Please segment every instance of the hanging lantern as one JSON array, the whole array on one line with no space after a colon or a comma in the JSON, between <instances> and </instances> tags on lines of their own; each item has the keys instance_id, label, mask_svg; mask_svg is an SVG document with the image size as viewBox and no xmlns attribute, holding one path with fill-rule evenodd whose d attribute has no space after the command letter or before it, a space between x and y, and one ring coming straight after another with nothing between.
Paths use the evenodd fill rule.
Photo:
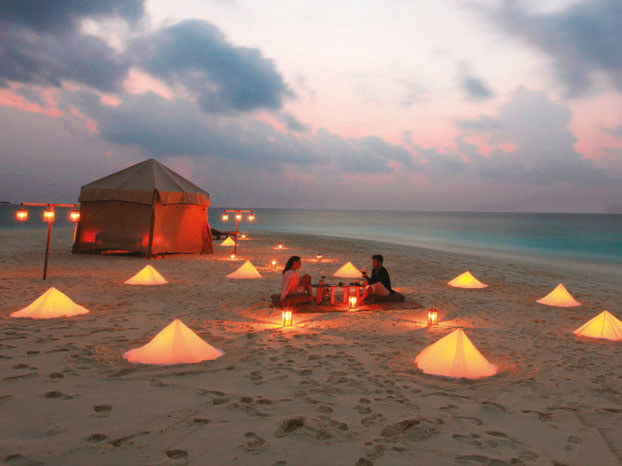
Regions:
<instances>
[{"instance_id":1,"label":"hanging lantern","mask_svg":"<svg viewBox=\"0 0 622 466\"><path fill-rule=\"evenodd\" d=\"M236 255L232 253L230 256L230 258L231 260L235 260L236 259Z\"/></svg>"},{"instance_id":2,"label":"hanging lantern","mask_svg":"<svg viewBox=\"0 0 622 466\"><path fill-rule=\"evenodd\" d=\"M351 309L355 309L357 306L357 297L355 296L350 296L348 301L350 310Z\"/></svg>"},{"instance_id":3,"label":"hanging lantern","mask_svg":"<svg viewBox=\"0 0 622 466\"><path fill-rule=\"evenodd\" d=\"M317 262L322 262L323 258L323 254L319 253L321 254L317 254L316 259L317 257Z\"/></svg>"},{"instance_id":4,"label":"hanging lantern","mask_svg":"<svg viewBox=\"0 0 622 466\"><path fill-rule=\"evenodd\" d=\"M246 234L241 234L241 239L246 239Z\"/></svg>"},{"instance_id":5,"label":"hanging lantern","mask_svg":"<svg viewBox=\"0 0 622 466\"><path fill-rule=\"evenodd\" d=\"M250 222L254 222L255 218L255 217L254 213L251 213L248 217L248 221Z\"/></svg>"},{"instance_id":6,"label":"hanging lantern","mask_svg":"<svg viewBox=\"0 0 622 466\"><path fill-rule=\"evenodd\" d=\"M28 217L28 211L25 209L20 209L16 211L16 220L19 222L23 222L27 221Z\"/></svg>"},{"instance_id":7,"label":"hanging lantern","mask_svg":"<svg viewBox=\"0 0 622 466\"><path fill-rule=\"evenodd\" d=\"M222 216L222 220L225 222L227 222L229 219L229 215L226 213L225 212Z\"/></svg>"},{"instance_id":8,"label":"hanging lantern","mask_svg":"<svg viewBox=\"0 0 622 466\"><path fill-rule=\"evenodd\" d=\"M46 222L54 222L55 218L55 214L54 210L48 209L43 212L43 221Z\"/></svg>"},{"instance_id":9,"label":"hanging lantern","mask_svg":"<svg viewBox=\"0 0 622 466\"><path fill-rule=\"evenodd\" d=\"M243 220L242 219L242 215L241 213L237 213L236 216L235 215L237 221Z\"/></svg>"},{"instance_id":10,"label":"hanging lantern","mask_svg":"<svg viewBox=\"0 0 622 466\"><path fill-rule=\"evenodd\" d=\"M428 319L428 326L438 325L438 310L435 308L430 308L427 313Z\"/></svg>"},{"instance_id":11,"label":"hanging lantern","mask_svg":"<svg viewBox=\"0 0 622 466\"><path fill-rule=\"evenodd\" d=\"M73 210L69 212L69 220L72 222L79 222L80 220L81 215L79 211Z\"/></svg>"},{"instance_id":12,"label":"hanging lantern","mask_svg":"<svg viewBox=\"0 0 622 466\"><path fill-rule=\"evenodd\" d=\"M274 258L271 262L271 265L273 269L275 269L277 264L277 262Z\"/></svg>"},{"instance_id":13,"label":"hanging lantern","mask_svg":"<svg viewBox=\"0 0 622 466\"><path fill-rule=\"evenodd\" d=\"M292 326L292 311L290 310L286 310L282 311L282 326L284 327L288 327Z\"/></svg>"},{"instance_id":14,"label":"hanging lantern","mask_svg":"<svg viewBox=\"0 0 622 466\"><path fill-rule=\"evenodd\" d=\"M278 243L277 248L279 249L283 249L283 245L282 243Z\"/></svg>"}]
</instances>

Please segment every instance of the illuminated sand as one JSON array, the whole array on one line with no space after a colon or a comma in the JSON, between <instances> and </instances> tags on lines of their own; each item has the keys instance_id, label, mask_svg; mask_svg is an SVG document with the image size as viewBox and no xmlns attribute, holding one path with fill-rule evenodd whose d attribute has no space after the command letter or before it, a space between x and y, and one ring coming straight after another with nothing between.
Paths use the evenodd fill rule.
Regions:
<instances>
[{"instance_id":1,"label":"illuminated sand","mask_svg":"<svg viewBox=\"0 0 622 466\"><path fill-rule=\"evenodd\" d=\"M415 359L415 363L423 372L427 374L457 378L463 378L476 379L490 376L497 373L497 367L489 363L468 338L462 329L457 329L423 350Z\"/></svg>"},{"instance_id":2,"label":"illuminated sand","mask_svg":"<svg viewBox=\"0 0 622 466\"><path fill-rule=\"evenodd\" d=\"M148 264L135 275L123 283L131 285L142 285L146 286L167 284L168 282L155 268Z\"/></svg>"},{"instance_id":3,"label":"illuminated sand","mask_svg":"<svg viewBox=\"0 0 622 466\"><path fill-rule=\"evenodd\" d=\"M243 258L262 266L277 257L280 269L257 280L232 280L225 277L240 265L213 255L173 255L151 262L164 277L174 279L167 286L141 287L122 284L146 263L133 257L74 255L68 251L73 229L54 226L47 286L55 286L92 312L69 319L30 320L7 317L42 294L41 268L45 230L2 231L0 247L0 406L1 457L11 464L133 464L296 465L414 464L523 464L619 465L622 400L617 392L622 372L622 346L615 342L577 338L571 332L606 308L617 316L622 306L619 285L622 277L585 271L571 273L566 266L532 265L364 241L253 232L253 241L244 243ZM425 310L403 309L392 311L294 315L294 326L282 329L281 313L270 308L269 295L278 291L284 259L290 254L313 258L318 251L336 261L330 265L305 261L301 270L317 278L323 269L330 275L347 260L370 269L371 254L382 253L394 287L427 307L440 308L440 327L427 328ZM456 328L461 328L486 358L500 369L495 376L473 380L443 378L425 374L413 364L417 355ZM147 343L176 317L209 344L226 352L221 358L192 365L146 365L129 363L122 354ZM550 282L563 282L585 305L568 312L549 312L534 300ZM484 270L494 283L483 293L458 293L446 283L454 270ZM278 257L271 247L281 240L290 250Z\"/></svg>"},{"instance_id":4,"label":"illuminated sand","mask_svg":"<svg viewBox=\"0 0 622 466\"><path fill-rule=\"evenodd\" d=\"M580 327L576 329L573 333L578 336L599 339L604 339L616 341L622 341L622 322L606 310L590 320Z\"/></svg>"},{"instance_id":5,"label":"illuminated sand","mask_svg":"<svg viewBox=\"0 0 622 466\"><path fill-rule=\"evenodd\" d=\"M485 288L489 286L481 282L472 275L470 271L467 271L448 282L448 285L459 288L474 289L478 289Z\"/></svg>"},{"instance_id":6,"label":"illuminated sand","mask_svg":"<svg viewBox=\"0 0 622 466\"><path fill-rule=\"evenodd\" d=\"M89 313L89 310L75 303L66 295L52 286L48 290L28 306L18 311L11 313L9 317L18 318L47 319L65 317L70 317Z\"/></svg>"},{"instance_id":7,"label":"illuminated sand","mask_svg":"<svg viewBox=\"0 0 622 466\"><path fill-rule=\"evenodd\" d=\"M581 303L576 300L568 291L561 282L556 288L552 290L549 294L542 298L536 301L541 304L557 307L576 307L581 306Z\"/></svg>"}]
</instances>

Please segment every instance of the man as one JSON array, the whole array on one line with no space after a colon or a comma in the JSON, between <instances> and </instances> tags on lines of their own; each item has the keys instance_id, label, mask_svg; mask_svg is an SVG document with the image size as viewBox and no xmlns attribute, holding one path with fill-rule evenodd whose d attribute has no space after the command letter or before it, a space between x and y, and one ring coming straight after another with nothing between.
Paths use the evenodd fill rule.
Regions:
<instances>
[{"instance_id":1,"label":"man","mask_svg":"<svg viewBox=\"0 0 622 466\"><path fill-rule=\"evenodd\" d=\"M388 272L383 265L383 256L378 254L372 256L372 274L369 278L366 271L363 273L363 277L367 282L368 286L366 287L361 299L362 302L371 295L385 297L390 295L392 291L390 279Z\"/></svg>"}]
</instances>

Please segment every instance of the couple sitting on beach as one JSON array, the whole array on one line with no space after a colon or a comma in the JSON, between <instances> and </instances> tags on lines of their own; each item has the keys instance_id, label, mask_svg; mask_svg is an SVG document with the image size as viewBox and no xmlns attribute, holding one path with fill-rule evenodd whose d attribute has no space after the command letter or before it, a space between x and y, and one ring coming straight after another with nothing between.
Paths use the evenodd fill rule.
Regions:
<instances>
[{"instance_id":1,"label":"couple sitting on beach","mask_svg":"<svg viewBox=\"0 0 622 466\"><path fill-rule=\"evenodd\" d=\"M299 278L298 271L301 267L301 258L298 256L291 256L287 262L283 271L281 286L281 303L289 306L313 301L311 279L310 275L306 274ZM372 273L370 278L365 270L361 276L366 280L367 284L359 302L362 303L370 296L380 296L385 297L390 295L392 291L390 278L388 272L383 265L383 255L372 255Z\"/></svg>"}]
</instances>

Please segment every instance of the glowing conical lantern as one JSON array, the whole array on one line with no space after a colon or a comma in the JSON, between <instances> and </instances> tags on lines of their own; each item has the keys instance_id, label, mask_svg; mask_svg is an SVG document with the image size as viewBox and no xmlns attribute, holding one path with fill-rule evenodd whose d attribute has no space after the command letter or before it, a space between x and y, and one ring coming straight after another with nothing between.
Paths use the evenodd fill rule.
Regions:
<instances>
[{"instance_id":1,"label":"glowing conical lantern","mask_svg":"<svg viewBox=\"0 0 622 466\"><path fill-rule=\"evenodd\" d=\"M155 268L150 265L146 265L142 270L132 277L124 282L125 284L134 285L160 285L168 283L168 282Z\"/></svg>"},{"instance_id":2,"label":"glowing conical lantern","mask_svg":"<svg viewBox=\"0 0 622 466\"><path fill-rule=\"evenodd\" d=\"M262 278L262 277L257 270L253 264L248 260L235 271L227 275L228 278L241 279L251 279Z\"/></svg>"},{"instance_id":3,"label":"glowing conical lantern","mask_svg":"<svg viewBox=\"0 0 622 466\"><path fill-rule=\"evenodd\" d=\"M67 296L52 286L47 291L27 307L12 313L9 317L21 318L45 319L63 317L68 317L76 315L89 313L89 310L75 303Z\"/></svg>"},{"instance_id":4,"label":"glowing conical lantern","mask_svg":"<svg viewBox=\"0 0 622 466\"><path fill-rule=\"evenodd\" d=\"M461 288L475 289L484 288L488 286L478 280L472 275L470 271L466 271L449 282L448 283L449 286Z\"/></svg>"},{"instance_id":5,"label":"glowing conical lantern","mask_svg":"<svg viewBox=\"0 0 622 466\"><path fill-rule=\"evenodd\" d=\"M349 261L341 267L335 272L334 272L333 276L341 278L359 279L362 277L362 273Z\"/></svg>"},{"instance_id":6,"label":"glowing conical lantern","mask_svg":"<svg viewBox=\"0 0 622 466\"><path fill-rule=\"evenodd\" d=\"M581 303L574 299L574 298L568 291L561 282L554 290L544 297L536 301L541 304L552 306L561 307L572 307L581 306Z\"/></svg>"},{"instance_id":7,"label":"glowing conical lantern","mask_svg":"<svg viewBox=\"0 0 622 466\"><path fill-rule=\"evenodd\" d=\"M574 331L573 333L578 336L584 337L622 341L622 322L606 310L605 310Z\"/></svg>"},{"instance_id":8,"label":"glowing conical lantern","mask_svg":"<svg viewBox=\"0 0 622 466\"><path fill-rule=\"evenodd\" d=\"M234 246L235 244L231 237L227 237L224 241L220 243L220 246Z\"/></svg>"},{"instance_id":9,"label":"glowing conical lantern","mask_svg":"<svg viewBox=\"0 0 622 466\"><path fill-rule=\"evenodd\" d=\"M172 364L195 363L207 360L213 360L222 356L224 352L210 345L178 319L176 319L161 331L146 345L129 351L123 354L124 358L133 363L168 365Z\"/></svg>"},{"instance_id":10,"label":"glowing conical lantern","mask_svg":"<svg viewBox=\"0 0 622 466\"><path fill-rule=\"evenodd\" d=\"M474 379L491 376L497 373L497 367L487 361L484 357L472 343L462 329L457 329L423 350L415 359L415 363L424 373L449 377Z\"/></svg>"}]
</instances>

